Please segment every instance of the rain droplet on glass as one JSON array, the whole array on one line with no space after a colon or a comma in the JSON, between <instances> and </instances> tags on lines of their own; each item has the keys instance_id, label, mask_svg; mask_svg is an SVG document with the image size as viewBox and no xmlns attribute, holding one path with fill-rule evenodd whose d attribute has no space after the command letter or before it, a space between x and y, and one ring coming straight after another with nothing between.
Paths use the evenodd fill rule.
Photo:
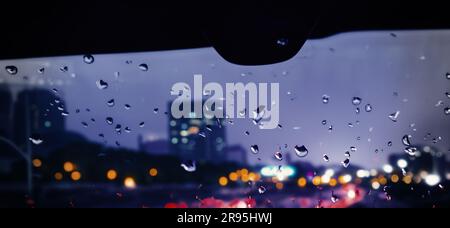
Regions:
<instances>
[{"instance_id":1,"label":"rain droplet on glass","mask_svg":"<svg viewBox=\"0 0 450 228\"><path fill-rule=\"evenodd\" d=\"M352 100L352 104L356 106L360 105L362 101L362 99L358 97L353 97Z\"/></svg>"},{"instance_id":2,"label":"rain droplet on glass","mask_svg":"<svg viewBox=\"0 0 450 228\"><path fill-rule=\"evenodd\" d=\"M108 101L107 102L107 106L109 107L113 107L115 105L115 101L116 100L112 99Z\"/></svg>"},{"instance_id":3,"label":"rain droplet on glass","mask_svg":"<svg viewBox=\"0 0 450 228\"><path fill-rule=\"evenodd\" d=\"M283 156L281 152L275 152L274 156L276 160L277 159L278 161L282 161L283 160Z\"/></svg>"},{"instance_id":4,"label":"rain droplet on glass","mask_svg":"<svg viewBox=\"0 0 450 228\"><path fill-rule=\"evenodd\" d=\"M8 74L12 75L16 75L18 72L18 68L15 66L6 66L5 69Z\"/></svg>"},{"instance_id":5,"label":"rain droplet on glass","mask_svg":"<svg viewBox=\"0 0 450 228\"><path fill-rule=\"evenodd\" d=\"M106 122L108 125L112 125L114 123L114 119L112 117L108 117L106 118Z\"/></svg>"},{"instance_id":6,"label":"rain droplet on glass","mask_svg":"<svg viewBox=\"0 0 450 228\"><path fill-rule=\"evenodd\" d=\"M322 99L323 104L328 104L330 100L330 96L326 95L324 95L323 94Z\"/></svg>"},{"instance_id":7,"label":"rain droplet on glass","mask_svg":"<svg viewBox=\"0 0 450 228\"><path fill-rule=\"evenodd\" d=\"M398 121L398 118L400 114L400 111L396 111L396 112L391 114L388 116L391 121L396 122Z\"/></svg>"},{"instance_id":8,"label":"rain droplet on glass","mask_svg":"<svg viewBox=\"0 0 450 228\"><path fill-rule=\"evenodd\" d=\"M264 194L267 190L264 186L260 186L258 189L259 194Z\"/></svg>"},{"instance_id":9,"label":"rain droplet on glass","mask_svg":"<svg viewBox=\"0 0 450 228\"><path fill-rule=\"evenodd\" d=\"M197 170L196 163L195 161L189 161L182 163L180 166L187 172L191 173L196 171Z\"/></svg>"},{"instance_id":10,"label":"rain droplet on glass","mask_svg":"<svg viewBox=\"0 0 450 228\"><path fill-rule=\"evenodd\" d=\"M418 149L415 147L409 147L405 148L404 152L405 150L405 154L406 153L411 156L415 156Z\"/></svg>"},{"instance_id":11,"label":"rain droplet on glass","mask_svg":"<svg viewBox=\"0 0 450 228\"><path fill-rule=\"evenodd\" d=\"M109 85L108 84L108 83L102 80L97 80L99 81L96 81L97 88L101 90L107 89Z\"/></svg>"},{"instance_id":12,"label":"rain droplet on glass","mask_svg":"<svg viewBox=\"0 0 450 228\"><path fill-rule=\"evenodd\" d=\"M307 148L304 145L300 146L296 145L294 148L295 152L298 157L305 157L307 156L309 152Z\"/></svg>"},{"instance_id":13,"label":"rain droplet on glass","mask_svg":"<svg viewBox=\"0 0 450 228\"><path fill-rule=\"evenodd\" d=\"M84 54L83 59L84 63L89 64L90 64L94 63L95 59L93 58L95 57L89 54L85 55Z\"/></svg>"},{"instance_id":14,"label":"rain droplet on glass","mask_svg":"<svg viewBox=\"0 0 450 228\"><path fill-rule=\"evenodd\" d=\"M341 163L344 168L348 168L350 164L350 159L348 158L343 161Z\"/></svg>"},{"instance_id":15,"label":"rain droplet on glass","mask_svg":"<svg viewBox=\"0 0 450 228\"><path fill-rule=\"evenodd\" d=\"M30 138L29 136L29 140L35 145L39 145L43 143L44 141L40 135L38 134L33 134Z\"/></svg>"},{"instance_id":16,"label":"rain droplet on glass","mask_svg":"<svg viewBox=\"0 0 450 228\"><path fill-rule=\"evenodd\" d=\"M371 104L367 104L365 107L365 111L367 112L371 112L373 109L372 105Z\"/></svg>"},{"instance_id":17,"label":"rain droplet on glass","mask_svg":"<svg viewBox=\"0 0 450 228\"><path fill-rule=\"evenodd\" d=\"M411 146L411 140L410 140L412 136L410 135L404 135L402 139L402 143L406 146Z\"/></svg>"},{"instance_id":18,"label":"rain droplet on glass","mask_svg":"<svg viewBox=\"0 0 450 228\"><path fill-rule=\"evenodd\" d=\"M323 157L323 159L325 162L329 162L330 160L328 156L329 155L324 154Z\"/></svg>"},{"instance_id":19,"label":"rain droplet on glass","mask_svg":"<svg viewBox=\"0 0 450 228\"><path fill-rule=\"evenodd\" d=\"M149 68L147 64L143 63L139 65L139 68L140 70L145 72L148 71Z\"/></svg>"},{"instance_id":20,"label":"rain droplet on glass","mask_svg":"<svg viewBox=\"0 0 450 228\"><path fill-rule=\"evenodd\" d=\"M258 154L259 153L259 149L258 145L252 145L251 148L251 152L254 154Z\"/></svg>"}]
</instances>

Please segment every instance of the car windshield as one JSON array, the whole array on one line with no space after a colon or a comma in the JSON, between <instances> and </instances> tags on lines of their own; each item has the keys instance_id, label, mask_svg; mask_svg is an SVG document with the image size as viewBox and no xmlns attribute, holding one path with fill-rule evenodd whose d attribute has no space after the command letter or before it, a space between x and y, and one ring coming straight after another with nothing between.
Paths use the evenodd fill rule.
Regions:
<instances>
[{"instance_id":1,"label":"car windshield","mask_svg":"<svg viewBox=\"0 0 450 228\"><path fill-rule=\"evenodd\" d=\"M135 53L54 57L0 61L0 207L296 207L417 207L448 206L448 196L450 137L450 53L450 30L433 31L386 31L346 33L319 40L308 40L298 55L286 62L261 66L240 66L226 62L211 48Z\"/></svg>"}]
</instances>

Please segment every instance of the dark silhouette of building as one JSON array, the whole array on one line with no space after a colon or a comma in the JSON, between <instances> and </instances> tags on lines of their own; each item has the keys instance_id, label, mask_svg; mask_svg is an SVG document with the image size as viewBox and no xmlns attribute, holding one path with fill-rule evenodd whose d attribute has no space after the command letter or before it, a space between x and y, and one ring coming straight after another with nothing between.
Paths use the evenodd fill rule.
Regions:
<instances>
[{"instance_id":1,"label":"dark silhouette of building","mask_svg":"<svg viewBox=\"0 0 450 228\"><path fill-rule=\"evenodd\" d=\"M406 170L416 174L422 171L425 171L429 173L433 173L440 174L442 178L449 170L448 166L448 162L446 160L445 154L434 147L425 145L417 145L413 147L415 147L418 149L414 156L410 156L405 153L394 154L389 157L389 163L393 165L394 167L397 166L397 161L400 159L405 159L408 163Z\"/></svg>"},{"instance_id":2,"label":"dark silhouette of building","mask_svg":"<svg viewBox=\"0 0 450 228\"><path fill-rule=\"evenodd\" d=\"M22 147L29 141L29 137L33 134L38 134L42 136L46 135L51 136L55 136L65 131L65 121L62 113L65 109L65 102L51 92L46 90L36 89L26 90L19 93L14 108L14 140L16 144Z\"/></svg>"},{"instance_id":3,"label":"dark silhouette of building","mask_svg":"<svg viewBox=\"0 0 450 228\"><path fill-rule=\"evenodd\" d=\"M12 105L12 97L11 93L9 89L6 85L0 85L0 136L8 138L12 137L11 136L11 117L12 111L11 113Z\"/></svg>"},{"instance_id":4,"label":"dark silhouette of building","mask_svg":"<svg viewBox=\"0 0 450 228\"><path fill-rule=\"evenodd\" d=\"M226 158L227 161L236 163L240 165L248 165L247 154L248 153L246 149L240 145L230 145L232 146L227 146L225 150Z\"/></svg>"},{"instance_id":5,"label":"dark silhouette of building","mask_svg":"<svg viewBox=\"0 0 450 228\"><path fill-rule=\"evenodd\" d=\"M14 125L13 138L15 143L21 148L27 148L27 145L31 145L33 154L40 154L44 155L62 146L75 142L81 142L87 139L76 133L66 131L65 116L68 114L65 102L61 97L57 96L53 92L41 89L33 89L31 90L24 90L19 93L14 106L14 116L13 121ZM39 145L30 144L30 137L34 137L36 136L40 138L44 141Z\"/></svg>"},{"instance_id":6,"label":"dark silhouette of building","mask_svg":"<svg viewBox=\"0 0 450 228\"><path fill-rule=\"evenodd\" d=\"M170 152L181 159L186 160L206 161L213 163L220 163L226 161L227 158L225 153L225 149L227 145L226 138L226 133L225 126L223 126L223 120L214 118L210 119L206 118L195 118L195 113L191 113L193 118L186 118L176 119L171 115L169 115L169 134ZM169 111L171 105L169 103Z\"/></svg>"},{"instance_id":7,"label":"dark silhouette of building","mask_svg":"<svg viewBox=\"0 0 450 228\"><path fill-rule=\"evenodd\" d=\"M146 137L141 135L139 135L138 139L139 151L154 155L168 155L169 153L169 142L166 140L154 139L150 137Z\"/></svg>"}]
</instances>

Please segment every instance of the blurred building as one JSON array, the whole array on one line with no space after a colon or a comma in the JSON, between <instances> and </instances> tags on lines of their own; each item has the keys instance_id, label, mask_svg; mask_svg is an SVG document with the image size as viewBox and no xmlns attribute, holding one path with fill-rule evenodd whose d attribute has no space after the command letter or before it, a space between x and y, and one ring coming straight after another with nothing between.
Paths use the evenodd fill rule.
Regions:
<instances>
[{"instance_id":1,"label":"blurred building","mask_svg":"<svg viewBox=\"0 0 450 228\"><path fill-rule=\"evenodd\" d=\"M12 96L8 86L4 85L0 85L0 136L8 138L12 137L11 136L11 121L12 111L11 113L12 105Z\"/></svg>"},{"instance_id":2,"label":"blurred building","mask_svg":"<svg viewBox=\"0 0 450 228\"><path fill-rule=\"evenodd\" d=\"M195 118L195 113L190 113L194 118L190 119L186 118L176 119L171 115L169 115L169 138L170 148L169 146L170 153L178 157L183 160L194 160L199 162L206 161L214 163L220 163L226 161L227 157L225 153L225 149L227 145L226 138L226 131L221 119ZM170 104L169 105L169 111L170 109Z\"/></svg>"},{"instance_id":3,"label":"blurred building","mask_svg":"<svg viewBox=\"0 0 450 228\"><path fill-rule=\"evenodd\" d=\"M65 109L65 102L51 92L46 90L36 89L24 90L19 93L14 108L14 140L18 146L23 147L29 140L29 134L38 134L42 136L46 136L47 139L60 136L59 134L65 131L65 121L62 113Z\"/></svg>"},{"instance_id":4,"label":"blurred building","mask_svg":"<svg viewBox=\"0 0 450 228\"><path fill-rule=\"evenodd\" d=\"M240 165L248 165L247 154L248 153L246 149L240 145L230 145L232 146L227 146L225 150L226 159L228 162L232 162L236 163Z\"/></svg>"},{"instance_id":5,"label":"blurred building","mask_svg":"<svg viewBox=\"0 0 450 228\"><path fill-rule=\"evenodd\" d=\"M139 135L138 139L139 151L154 155L168 155L169 153L169 142L166 140L160 139L156 137L143 135Z\"/></svg>"},{"instance_id":6,"label":"blurred building","mask_svg":"<svg viewBox=\"0 0 450 228\"><path fill-rule=\"evenodd\" d=\"M445 177L445 174L450 171L449 169L449 165L446 159L445 153L441 152L437 148L426 145L418 145L414 146L419 150L415 154L415 156L410 156L406 153L391 155L389 158L389 162L392 166L397 167L399 160L405 160L407 163L406 171L418 174L424 171L430 174L438 174L442 177Z\"/></svg>"}]
</instances>

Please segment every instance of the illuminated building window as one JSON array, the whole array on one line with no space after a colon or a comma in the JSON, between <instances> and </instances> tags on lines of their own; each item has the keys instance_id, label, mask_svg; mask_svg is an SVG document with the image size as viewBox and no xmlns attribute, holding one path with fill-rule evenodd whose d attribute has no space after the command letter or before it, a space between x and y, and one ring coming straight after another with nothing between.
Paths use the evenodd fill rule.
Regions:
<instances>
[{"instance_id":1,"label":"illuminated building window","mask_svg":"<svg viewBox=\"0 0 450 228\"><path fill-rule=\"evenodd\" d=\"M172 120L171 122L170 120L170 125L171 127L175 127L177 125L176 121Z\"/></svg>"},{"instance_id":2,"label":"illuminated building window","mask_svg":"<svg viewBox=\"0 0 450 228\"><path fill-rule=\"evenodd\" d=\"M185 123L184 122L181 126L182 131L183 130L187 130L188 129L188 125Z\"/></svg>"},{"instance_id":3,"label":"illuminated building window","mask_svg":"<svg viewBox=\"0 0 450 228\"><path fill-rule=\"evenodd\" d=\"M178 144L179 141L178 138L172 138L171 142L173 143L171 144Z\"/></svg>"},{"instance_id":4,"label":"illuminated building window","mask_svg":"<svg viewBox=\"0 0 450 228\"><path fill-rule=\"evenodd\" d=\"M44 125L46 128L50 128L52 125L50 121L45 121Z\"/></svg>"},{"instance_id":5,"label":"illuminated building window","mask_svg":"<svg viewBox=\"0 0 450 228\"><path fill-rule=\"evenodd\" d=\"M184 144L186 144L190 141L186 138L182 138L182 143Z\"/></svg>"},{"instance_id":6,"label":"illuminated building window","mask_svg":"<svg viewBox=\"0 0 450 228\"><path fill-rule=\"evenodd\" d=\"M190 133L188 134L195 135L199 133L199 128L197 127L190 127L188 131Z\"/></svg>"},{"instance_id":7,"label":"illuminated building window","mask_svg":"<svg viewBox=\"0 0 450 228\"><path fill-rule=\"evenodd\" d=\"M189 135L188 131L184 130L182 131L180 131L180 135L183 137L185 137Z\"/></svg>"}]
</instances>

